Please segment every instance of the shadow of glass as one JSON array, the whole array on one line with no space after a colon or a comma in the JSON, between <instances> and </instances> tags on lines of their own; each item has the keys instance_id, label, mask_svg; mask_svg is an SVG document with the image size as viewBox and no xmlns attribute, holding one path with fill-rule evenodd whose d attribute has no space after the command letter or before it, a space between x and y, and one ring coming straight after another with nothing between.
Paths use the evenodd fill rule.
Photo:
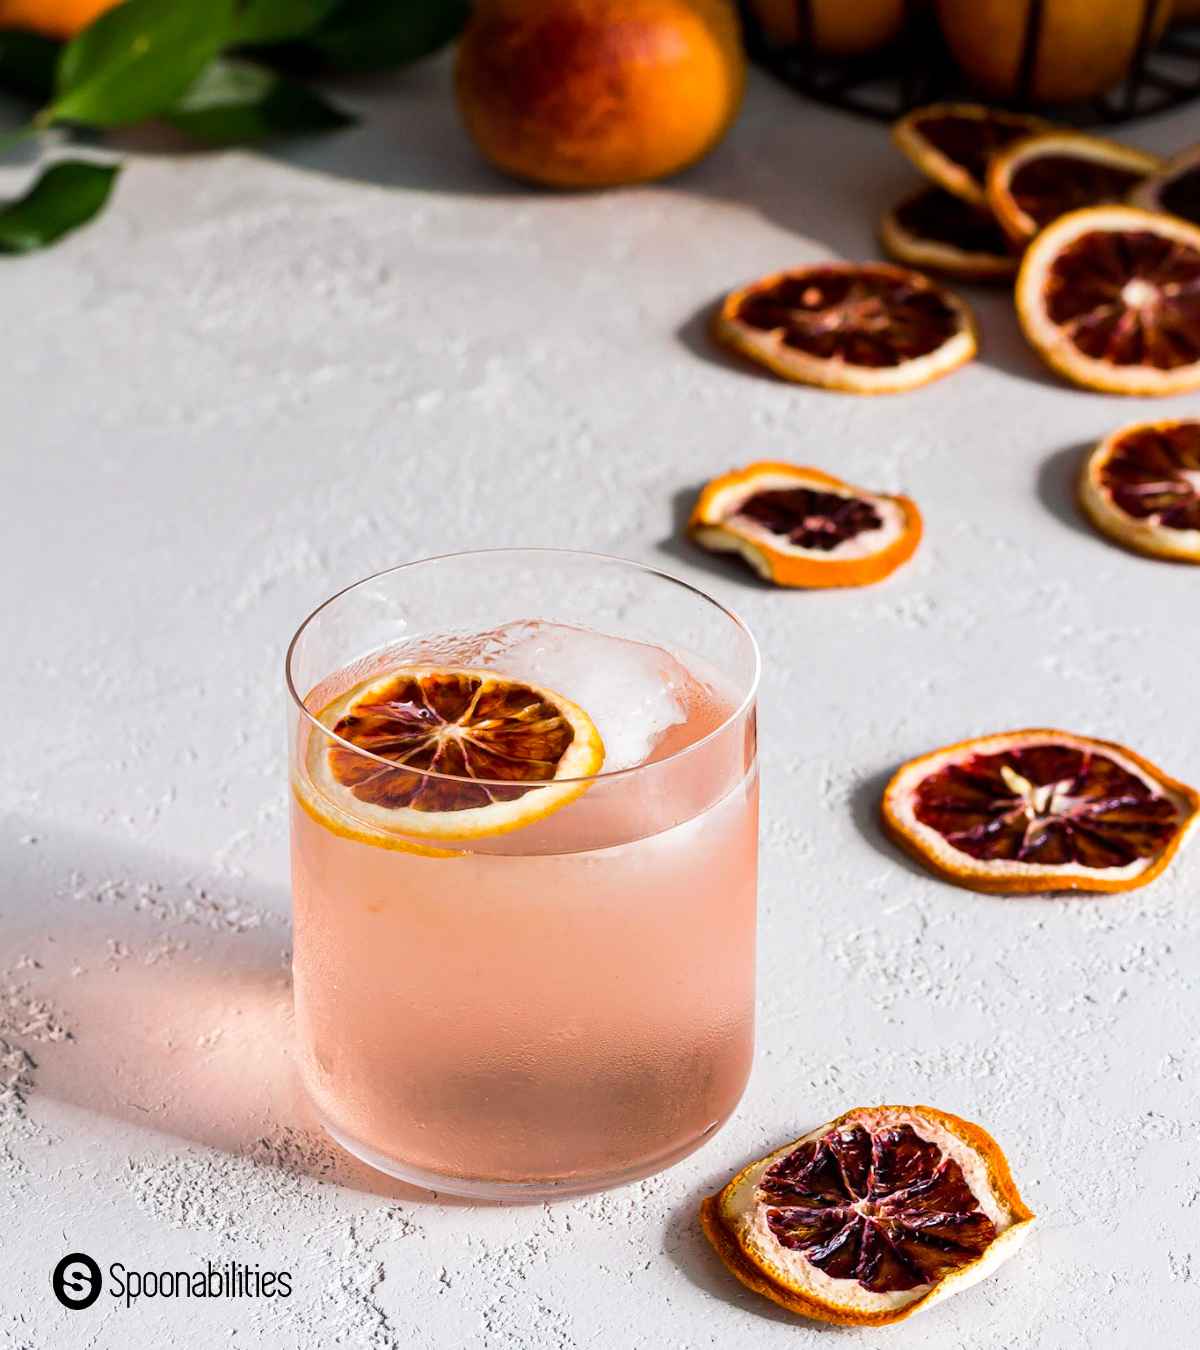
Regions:
<instances>
[{"instance_id":1,"label":"shadow of glass","mask_svg":"<svg viewBox=\"0 0 1200 1350\"><path fill-rule=\"evenodd\" d=\"M0 892L5 898L2 922L6 969L0 972L0 1034L31 1056L32 1105L47 1098L144 1129L303 1173L316 1180L408 1203L459 1203L388 1178L343 1152L321 1131L298 1080L293 1060L288 904L287 894L229 889L229 883L198 878L172 860L25 821L10 822L4 836L10 841L0 852ZM54 1035L39 1034L44 1023L55 1027ZM27 1009L46 1010L31 1021Z\"/></svg>"}]
</instances>

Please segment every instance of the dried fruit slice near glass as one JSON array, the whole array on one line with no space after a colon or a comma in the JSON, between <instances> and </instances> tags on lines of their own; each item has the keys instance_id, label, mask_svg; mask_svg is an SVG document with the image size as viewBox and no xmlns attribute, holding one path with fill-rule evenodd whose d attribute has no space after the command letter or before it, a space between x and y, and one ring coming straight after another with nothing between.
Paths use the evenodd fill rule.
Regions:
<instances>
[{"instance_id":1,"label":"dried fruit slice near glass","mask_svg":"<svg viewBox=\"0 0 1200 1350\"><path fill-rule=\"evenodd\" d=\"M1124 202L1139 183L1162 167L1162 160L1153 154L1105 139L1080 133L1055 131L1035 135L1016 142L997 153L989 164L986 181L987 199L993 214L1013 241L1022 246L1047 224L1071 211L1085 207Z\"/></svg>"},{"instance_id":2,"label":"dried fruit slice near glass","mask_svg":"<svg viewBox=\"0 0 1200 1350\"><path fill-rule=\"evenodd\" d=\"M688 525L689 535L710 551L739 553L763 578L781 586L810 588L862 586L883 580L913 555L922 535L922 520L915 503L906 497L869 492L819 470L764 460L713 479L701 492Z\"/></svg>"},{"instance_id":3,"label":"dried fruit slice near glass","mask_svg":"<svg viewBox=\"0 0 1200 1350\"><path fill-rule=\"evenodd\" d=\"M1174 419L1136 423L1114 432L1087 455L1080 475L1079 496L1083 511L1099 530L1127 547L1152 557L1200 563L1200 419Z\"/></svg>"},{"instance_id":4,"label":"dried fruit slice near glass","mask_svg":"<svg viewBox=\"0 0 1200 1350\"><path fill-rule=\"evenodd\" d=\"M882 800L883 823L890 836L911 855L941 877L966 888L996 894L1070 891L1118 892L1144 885L1163 871L1180 846L1200 811L1200 794L1168 776L1151 763L1122 745L1051 729L1032 729L981 737L940 749L903 765L887 785Z\"/></svg>"},{"instance_id":5,"label":"dried fruit slice near glass","mask_svg":"<svg viewBox=\"0 0 1200 1350\"><path fill-rule=\"evenodd\" d=\"M713 332L716 340L790 380L860 394L896 392L917 387L954 370L972 358L977 350L976 329L970 310L960 297L918 272L884 263L822 263L770 275L728 295L714 318Z\"/></svg>"},{"instance_id":6,"label":"dried fruit slice near glass","mask_svg":"<svg viewBox=\"0 0 1200 1350\"><path fill-rule=\"evenodd\" d=\"M1200 225L1200 144L1179 153L1134 189L1130 195L1130 204L1150 210L1167 213Z\"/></svg>"},{"instance_id":7,"label":"dried fruit slice near glass","mask_svg":"<svg viewBox=\"0 0 1200 1350\"><path fill-rule=\"evenodd\" d=\"M940 103L912 110L895 123L892 132L894 143L928 178L947 191L983 209L987 208L985 181L989 163L993 155L1016 140L1051 128L1051 124L1037 117L967 103Z\"/></svg>"},{"instance_id":8,"label":"dried fruit slice near glass","mask_svg":"<svg viewBox=\"0 0 1200 1350\"><path fill-rule=\"evenodd\" d=\"M706 1235L727 1267L744 1285L799 1315L839 1325L882 1325L899 1321L977 1283L1017 1250L1035 1218L1018 1193L1005 1156L991 1135L975 1124L928 1106L883 1106L854 1109L744 1168L722 1191L702 1202L701 1221Z\"/></svg>"},{"instance_id":9,"label":"dried fruit slice near glass","mask_svg":"<svg viewBox=\"0 0 1200 1350\"><path fill-rule=\"evenodd\" d=\"M467 839L506 833L538 820L578 797L603 765L604 749L598 730L580 707L552 691L489 671L427 667L402 668L368 680L332 701L317 717L332 736L311 735L307 751L308 780L321 799L303 803L338 828L349 822L419 839Z\"/></svg>"},{"instance_id":10,"label":"dried fruit slice near glass","mask_svg":"<svg viewBox=\"0 0 1200 1350\"><path fill-rule=\"evenodd\" d=\"M1132 395L1175 394L1200 387L1200 228L1179 219L1126 206L1102 206L1068 213L1041 231L1029 245L1018 276L1016 296L1018 315L1027 339L1052 368L1069 380L1089 389Z\"/></svg>"},{"instance_id":11,"label":"dried fruit slice near glass","mask_svg":"<svg viewBox=\"0 0 1200 1350\"><path fill-rule=\"evenodd\" d=\"M935 186L925 186L884 214L879 225L880 241L886 253L901 263L935 271L963 281L1006 280L1016 275L1018 260L1009 247L1008 239L991 214Z\"/></svg>"}]
</instances>

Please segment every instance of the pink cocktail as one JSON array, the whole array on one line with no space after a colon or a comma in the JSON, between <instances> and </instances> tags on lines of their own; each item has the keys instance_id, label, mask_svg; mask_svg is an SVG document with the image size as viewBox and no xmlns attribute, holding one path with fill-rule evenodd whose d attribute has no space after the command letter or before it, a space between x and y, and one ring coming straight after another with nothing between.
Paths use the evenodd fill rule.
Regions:
<instances>
[{"instance_id":1,"label":"pink cocktail","mask_svg":"<svg viewBox=\"0 0 1200 1350\"><path fill-rule=\"evenodd\" d=\"M323 606L301 627L290 652L295 1005L302 1077L327 1129L349 1150L380 1169L427 1187L478 1196L540 1195L601 1188L662 1169L696 1148L728 1117L742 1094L752 1061L758 788L754 714L757 656L752 639L734 616L683 583L618 559L534 550L461 555L410 565L360 583ZM473 740L453 716L494 682L509 690L548 690L584 713L605 744L603 764L584 778L522 779L448 775L402 747ZM417 730L394 735L391 717L408 717ZM494 771L518 743L502 738L505 754L484 760ZM554 744L586 739L578 723ZM443 690L466 688L457 704Z\"/></svg>"}]
</instances>

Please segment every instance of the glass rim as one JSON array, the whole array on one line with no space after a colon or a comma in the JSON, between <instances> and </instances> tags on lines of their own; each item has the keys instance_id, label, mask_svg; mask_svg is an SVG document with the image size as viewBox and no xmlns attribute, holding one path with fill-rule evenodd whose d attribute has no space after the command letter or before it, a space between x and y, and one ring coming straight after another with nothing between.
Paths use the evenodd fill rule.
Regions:
<instances>
[{"instance_id":1,"label":"glass rim","mask_svg":"<svg viewBox=\"0 0 1200 1350\"><path fill-rule=\"evenodd\" d=\"M287 646L284 664L285 684L291 701L312 730L361 757L395 769L395 762L365 750L335 734L307 707L293 680L293 659L298 645L310 625L327 609L347 594L373 581L425 565L474 558L516 557L526 555L547 558L560 557L616 565L680 587L722 613L748 642L753 664L745 695L738 704L711 732L660 760L576 777L558 778L530 784L530 790L546 786L614 780L674 764L713 741L746 714L756 699L762 671L761 652L753 633L737 613L699 587L671 573L638 561L596 551L534 546L460 550L416 559L377 571L341 588L312 610L299 625ZM512 781L455 775L410 767L409 772L444 781L512 788Z\"/></svg>"}]
</instances>

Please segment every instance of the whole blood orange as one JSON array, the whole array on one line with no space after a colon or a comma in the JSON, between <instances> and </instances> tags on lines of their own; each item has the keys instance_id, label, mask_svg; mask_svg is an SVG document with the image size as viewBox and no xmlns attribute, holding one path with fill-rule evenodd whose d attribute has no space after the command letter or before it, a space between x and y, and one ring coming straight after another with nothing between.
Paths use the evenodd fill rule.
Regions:
<instances>
[{"instance_id":1,"label":"whole blood orange","mask_svg":"<svg viewBox=\"0 0 1200 1350\"><path fill-rule=\"evenodd\" d=\"M965 888L1000 894L1069 891L1117 892L1144 885L1165 869L1197 819L1200 795L1124 746L1057 730L1032 729L981 737L937 750L901 766L887 786L882 801L883 824L895 842L938 875Z\"/></svg>"},{"instance_id":2,"label":"whole blood orange","mask_svg":"<svg viewBox=\"0 0 1200 1350\"><path fill-rule=\"evenodd\" d=\"M746 73L737 18L730 0L481 0L460 42L456 80L459 105L467 129L484 155L497 167L520 178L548 186L590 188L655 179L676 172L704 155L724 135L740 103Z\"/></svg>"},{"instance_id":3,"label":"whole blood orange","mask_svg":"<svg viewBox=\"0 0 1200 1350\"><path fill-rule=\"evenodd\" d=\"M14 29L34 31L56 39L69 39L91 23L95 18L115 5L120 0L0 0L0 29Z\"/></svg>"},{"instance_id":4,"label":"whole blood orange","mask_svg":"<svg viewBox=\"0 0 1200 1350\"><path fill-rule=\"evenodd\" d=\"M937 0L937 11L944 36L958 66L979 90L1001 100L1024 94L1037 102L1066 103L1095 97L1120 82L1136 53L1147 4L1153 9L1149 17L1151 39L1160 34L1170 13L1172 0ZM1025 46L1034 5L1033 47L1028 56L1028 85L1022 89Z\"/></svg>"},{"instance_id":5,"label":"whole blood orange","mask_svg":"<svg viewBox=\"0 0 1200 1350\"><path fill-rule=\"evenodd\" d=\"M975 1284L1018 1250L1035 1218L1018 1193L1005 1157L995 1140L978 1125L930 1107L885 1105L851 1110L746 1167L701 1207L701 1225L719 1256L741 1283L800 1316L845 1326L879 1326L899 1321Z\"/></svg>"},{"instance_id":6,"label":"whole blood orange","mask_svg":"<svg viewBox=\"0 0 1200 1350\"><path fill-rule=\"evenodd\" d=\"M750 0L750 7L771 43L781 46L804 44L822 55L837 56L854 56L878 49L894 39L902 29L905 17L905 0L857 0L852 5L843 0L809 0L807 6L797 0Z\"/></svg>"}]
</instances>

